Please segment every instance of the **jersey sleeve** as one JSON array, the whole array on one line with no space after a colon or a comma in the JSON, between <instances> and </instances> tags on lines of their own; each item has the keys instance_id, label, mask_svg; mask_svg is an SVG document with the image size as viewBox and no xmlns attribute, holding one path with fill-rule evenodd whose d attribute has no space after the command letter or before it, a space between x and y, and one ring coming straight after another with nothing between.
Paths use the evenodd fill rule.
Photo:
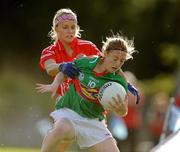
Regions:
<instances>
[{"instance_id":1,"label":"jersey sleeve","mask_svg":"<svg viewBox=\"0 0 180 152\"><path fill-rule=\"evenodd\" d=\"M101 53L95 44L90 41L79 39L78 40L78 45L80 52L78 53L82 53L86 55L86 56L97 55L99 56Z\"/></svg>"},{"instance_id":2,"label":"jersey sleeve","mask_svg":"<svg viewBox=\"0 0 180 152\"><path fill-rule=\"evenodd\" d=\"M91 47L90 51L91 49L90 55L96 55L100 56L101 54L100 50L98 49L96 45L91 42L90 43L91 46L90 49Z\"/></svg>"},{"instance_id":3,"label":"jersey sleeve","mask_svg":"<svg viewBox=\"0 0 180 152\"><path fill-rule=\"evenodd\" d=\"M126 91L127 93L128 89L128 85L125 79L121 76L116 73L113 73L108 76L110 76L110 80L113 81L114 81L122 85Z\"/></svg>"},{"instance_id":4,"label":"jersey sleeve","mask_svg":"<svg viewBox=\"0 0 180 152\"><path fill-rule=\"evenodd\" d=\"M121 84L124 88L126 91L127 93L128 91L128 85L125 79L121 76L117 76L117 82Z\"/></svg>"},{"instance_id":5,"label":"jersey sleeve","mask_svg":"<svg viewBox=\"0 0 180 152\"><path fill-rule=\"evenodd\" d=\"M49 59L57 60L56 59L55 55L55 51L53 47L54 46L50 46L46 48L42 51L40 58L40 60L39 64L42 69L45 69L44 64L44 62L48 60Z\"/></svg>"},{"instance_id":6,"label":"jersey sleeve","mask_svg":"<svg viewBox=\"0 0 180 152\"><path fill-rule=\"evenodd\" d=\"M89 59L85 57L83 57L79 59L75 59L74 62L76 67L80 69L86 69L88 65L89 61Z\"/></svg>"}]
</instances>

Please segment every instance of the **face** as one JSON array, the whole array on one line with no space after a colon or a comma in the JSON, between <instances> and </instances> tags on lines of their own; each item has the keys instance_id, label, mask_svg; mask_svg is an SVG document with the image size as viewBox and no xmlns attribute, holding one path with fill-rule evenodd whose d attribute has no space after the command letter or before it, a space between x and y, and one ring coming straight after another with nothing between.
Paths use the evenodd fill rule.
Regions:
<instances>
[{"instance_id":1,"label":"face","mask_svg":"<svg viewBox=\"0 0 180 152\"><path fill-rule=\"evenodd\" d=\"M122 51L118 50L111 50L109 53L105 52L105 57L104 62L103 64L107 72L111 73L116 71L120 68L121 68L124 63L126 60L127 52Z\"/></svg>"},{"instance_id":2,"label":"face","mask_svg":"<svg viewBox=\"0 0 180 152\"><path fill-rule=\"evenodd\" d=\"M58 25L55 29L57 33L58 39L62 41L63 43L68 44L72 42L75 37L76 32L77 28L77 24L76 21L71 21L67 20L65 21L64 21L58 24Z\"/></svg>"}]
</instances>

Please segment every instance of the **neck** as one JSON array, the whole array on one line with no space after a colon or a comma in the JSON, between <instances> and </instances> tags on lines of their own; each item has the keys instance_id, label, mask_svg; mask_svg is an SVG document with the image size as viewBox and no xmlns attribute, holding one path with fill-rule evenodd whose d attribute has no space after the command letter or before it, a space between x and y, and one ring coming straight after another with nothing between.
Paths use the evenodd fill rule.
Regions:
<instances>
[{"instance_id":1,"label":"neck","mask_svg":"<svg viewBox=\"0 0 180 152\"><path fill-rule=\"evenodd\" d=\"M99 59L101 60L99 61L94 69L95 72L100 73L106 72L106 69L104 65L103 59Z\"/></svg>"},{"instance_id":2,"label":"neck","mask_svg":"<svg viewBox=\"0 0 180 152\"><path fill-rule=\"evenodd\" d=\"M70 56L72 56L73 52L72 48L70 47L71 43L66 43L63 41L60 42L63 44L63 45L67 54Z\"/></svg>"},{"instance_id":3,"label":"neck","mask_svg":"<svg viewBox=\"0 0 180 152\"><path fill-rule=\"evenodd\" d=\"M71 50L70 44L64 43L63 43L65 50Z\"/></svg>"},{"instance_id":4,"label":"neck","mask_svg":"<svg viewBox=\"0 0 180 152\"><path fill-rule=\"evenodd\" d=\"M71 43L68 43L60 39L59 40L63 45L65 48L68 47L70 47Z\"/></svg>"}]
</instances>

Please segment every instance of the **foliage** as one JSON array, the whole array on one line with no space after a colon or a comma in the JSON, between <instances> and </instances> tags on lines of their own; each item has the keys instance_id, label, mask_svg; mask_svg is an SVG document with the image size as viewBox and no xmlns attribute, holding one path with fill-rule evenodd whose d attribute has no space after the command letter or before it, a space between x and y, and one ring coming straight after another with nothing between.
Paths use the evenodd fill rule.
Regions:
<instances>
[{"instance_id":1,"label":"foliage","mask_svg":"<svg viewBox=\"0 0 180 152\"><path fill-rule=\"evenodd\" d=\"M159 75L154 78L146 80L143 80L142 83L142 87L146 95L151 95L155 94L159 92L163 92L169 96L173 96L174 94L173 95L176 86L176 82L175 77L174 77L171 75L161 74L163 75Z\"/></svg>"},{"instance_id":2,"label":"foliage","mask_svg":"<svg viewBox=\"0 0 180 152\"><path fill-rule=\"evenodd\" d=\"M161 57L159 49L163 43L167 43L170 45L179 46L180 36L179 24L178 19L180 18L179 11L180 2L177 0L131 0L127 1L123 0L110 0L112 1L104 0L86 0L73 1L67 0L50 2L52 1L31 1L29 0L25 1L21 0L17 1L1 1L2 21L3 19L0 30L2 34L0 41L1 45L2 64L6 64L6 62L17 63L13 61L21 61L25 63L31 63L28 65L33 65L38 62L38 58L42 49L48 45L50 41L47 37L47 35L50 30L54 13L59 9L64 7L73 9L77 13L80 26L84 31L82 34L83 38L93 41L101 49L101 41L105 39L105 36L109 35L111 30L115 32L121 31L124 34L130 38L134 37L135 41L135 47L140 53L136 55L134 61L126 64L126 68L131 71L132 71L142 79L147 79L157 75L161 74L163 68L163 73L169 74L177 69L177 64L173 64L165 65ZM156 68L152 67L152 63L157 64ZM7 40L12 45L6 45ZM167 56L167 58L171 58L171 56ZM11 27L13 22L13 28Z\"/></svg>"}]
</instances>

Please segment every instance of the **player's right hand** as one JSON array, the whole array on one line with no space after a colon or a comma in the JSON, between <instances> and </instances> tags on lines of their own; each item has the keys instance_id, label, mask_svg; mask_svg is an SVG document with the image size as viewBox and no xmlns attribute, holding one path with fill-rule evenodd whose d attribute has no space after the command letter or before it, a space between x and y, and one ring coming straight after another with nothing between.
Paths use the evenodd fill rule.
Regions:
<instances>
[{"instance_id":1,"label":"player's right hand","mask_svg":"<svg viewBox=\"0 0 180 152\"><path fill-rule=\"evenodd\" d=\"M71 78L73 79L74 78L79 74L79 69L74 66L74 63L70 62L64 62L60 64L59 67L59 71Z\"/></svg>"},{"instance_id":2,"label":"player's right hand","mask_svg":"<svg viewBox=\"0 0 180 152\"><path fill-rule=\"evenodd\" d=\"M127 115L128 111L128 98L127 94L123 102L123 100L122 100L119 94L117 94L117 98L113 97L112 96L113 101L109 102L109 105L108 110L110 110L114 112L118 115L122 117L126 115Z\"/></svg>"}]
</instances>

